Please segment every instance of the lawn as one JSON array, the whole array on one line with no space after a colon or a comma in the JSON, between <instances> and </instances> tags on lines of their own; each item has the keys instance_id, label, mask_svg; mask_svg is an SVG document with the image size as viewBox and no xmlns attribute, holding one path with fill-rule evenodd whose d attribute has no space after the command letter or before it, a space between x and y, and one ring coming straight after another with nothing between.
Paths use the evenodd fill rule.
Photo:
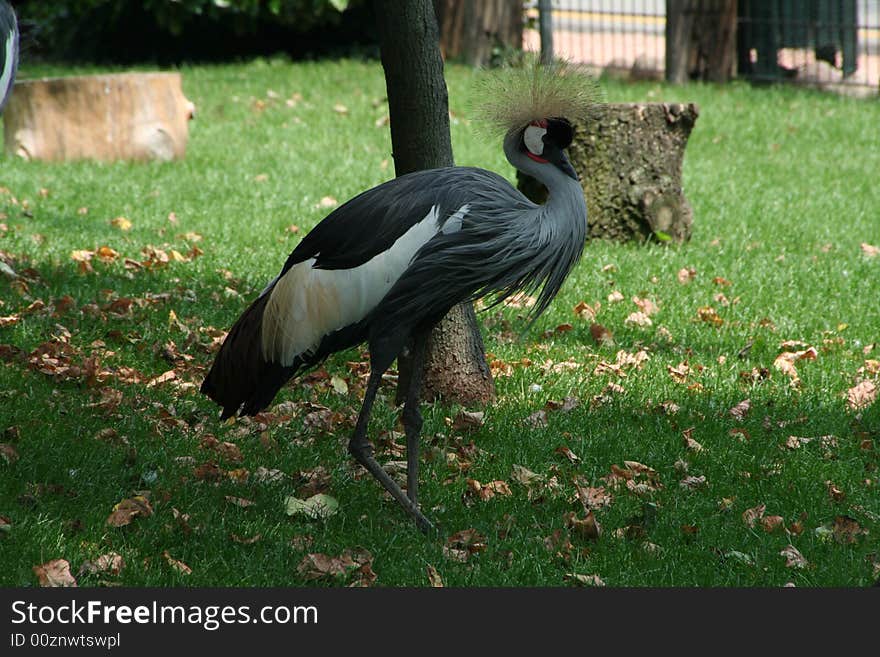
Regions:
<instances>
[{"instance_id":1,"label":"lawn","mask_svg":"<svg viewBox=\"0 0 880 657\"><path fill-rule=\"evenodd\" d=\"M695 214L693 239L682 246L587 243L583 259L548 312L527 332L518 307L479 314L499 396L478 426L462 426L460 408L440 403L425 407L421 501L441 533L426 538L376 483L353 466L345 447L364 386L366 353L355 349L330 359L321 370L287 387L258 421L218 422L216 407L197 390L222 333L277 271L296 242L338 202L393 176L381 67L377 62L335 61L296 63L276 59L182 69L185 93L198 107L184 161L152 164L30 163L0 156L0 456L0 585L37 586L36 566L64 558L81 586L281 586L324 585L427 586L433 577L450 586L755 586L865 586L877 579L880 568L880 404L871 401L880 375L880 185L880 104L791 89L602 83L610 101L696 101L701 111L685 156L684 185ZM488 143L469 119L473 72L453 65L447 70L456 161L514 176L497 143ZM401 461L398 410L379 400L370 429L381 461ZM286 514L287 499L329 494L340 506L329 518ZM596 343L594 324L605 326L613 340ZM651 323L632 321L636 298ZM24 68L22 77L72 71Z\"/></svg>"}]
</instances>

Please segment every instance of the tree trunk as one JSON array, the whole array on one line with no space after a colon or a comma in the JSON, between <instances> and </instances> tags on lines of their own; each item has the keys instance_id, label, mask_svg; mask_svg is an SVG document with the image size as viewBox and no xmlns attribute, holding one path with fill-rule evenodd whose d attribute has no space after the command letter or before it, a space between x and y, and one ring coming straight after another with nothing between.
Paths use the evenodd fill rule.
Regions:
<instances>
[{"instance_id":1,"label":"tree trunk","mask_svg":"<svg viewBox=\"0 0 880 657\"><path fill-rule=\"evenodd\" d=\"M686 241L691 235L693 217L691 208L682 190L681 172L685 146L698 115L697 105L650 103L646 104L609 104L600 119L586 125L577 125L574 140L569 149L571 162L581 178L587 203L590 238L643 241L649 239L680 242ZM534 179L518 173L519 188L532 200L542 203L546 198L546 189Z\"/></svg>"},{"instance_id":2,"label":"tree trunk","mask_svg":"<svg viewBox=\"0 0 880 657\"><path fill-rule=\"evenodd\" d=\"M737 0L667 0L666 35L666 81L681 84L690 79L697 79L714 82L727 82L735 75L736 44Z\"/></svg>"},{"instance_id":3,"label":"tree trunk","mask_svg":"<svg viewBox=\"0 0 880 657\"><path fill-rule=\"evenodd\" d=\"M375 4L383 65L389 105L392 146L396 175L402 175L411 171L454 165L449 125L448 99L439 47L437 23L430 0L376 0ZM469 304L462 304L453 309L433 331L427 356L422 398L428 400L439 397L463 403L486 402L494 397L494 386L485 357L473 307ZM398 404L402 401L410 369L405 355L399 359Z\"/></svg>"},{"instance_id":4,"label":"tree trunk","mask_svg":"<svg viewBox=\"0 0 880 657\"><path fill-rule=\"evenodd\" d=\"M193 117L194 105L183 96L180 73L128 73L124 74L47 78L18 82L7 106L4 121L5 151L29 159L58 161L75 159L120 160L169 160L184 157L188 135L188 120Z\"/></svg>"},{"instance_id":5,"label":"tree trunk","mask_svg":"<svg viewBox=\"0 0 880 657\"><path fill-rule=\"evenodd\" d=\"M497 50L518 50L522 49L523 29L523 4L521 0L435 0L434 4L440 29L441 49L445 58L460 60L472 66L484 66L489 64Z\"/></svg>"}]
</instances>

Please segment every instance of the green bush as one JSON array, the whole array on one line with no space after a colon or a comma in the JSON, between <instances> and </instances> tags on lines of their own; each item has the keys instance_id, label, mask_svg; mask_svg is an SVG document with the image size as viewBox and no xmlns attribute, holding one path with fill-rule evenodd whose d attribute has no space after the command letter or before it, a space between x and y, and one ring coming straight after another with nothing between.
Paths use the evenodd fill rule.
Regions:
<instances>
[{"instance_id":1,"label":"green bush","mask_svg":"<svg viewBox=\"0 0 880 657\"><path fill-rule=\"evenodd\" d=\"M338 32L349 7L365 10L365 0L26 0L15 4L32 51L49 57L68 59L126 60L146 57L156 59L185 57L194 54L198 58L219 56L221 47L237 52L270 48L274 42L283 42L285 36L313 33L330 41L340 38ZM351 35L352 30L343 30L343 39ZM183 48L181 39L187 39Z\"/></svg>"}]
</instances>

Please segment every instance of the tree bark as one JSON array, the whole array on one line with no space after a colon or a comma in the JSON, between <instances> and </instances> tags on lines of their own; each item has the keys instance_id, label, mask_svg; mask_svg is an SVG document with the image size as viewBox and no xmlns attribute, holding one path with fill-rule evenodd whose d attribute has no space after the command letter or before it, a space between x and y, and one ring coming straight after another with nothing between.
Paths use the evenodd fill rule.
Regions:
<instances>
[{"instance_id":1,"label":"tree bark","mask_svg":"<svg viewBox=\"0 0 880 657\"><path fill-rule=\"evenodd\" d=\"M459 60L471 66L485 66L489 64L497 50L518 50L522 49L523 29L523 4L521 0L435 0L434 5L440 29L441 50L446 58Z\"/></svg>"},{"instance_id":2,"label":"tree bark","mask_svg":"<svg viewBox=\"0 0 880 657\"><path fill-rule=\"evenodd\" d=\"M438 28L431 0L375 0L379 37L391 120L390 124L395 171L397 176L417 170L454 165L449 127L448 97L439 47ZM425 364L422 399L431 400L439 397L463 403L486 402L494 397L494 385L486 360L472 304L461 304L453 309L432 332ZM411 368L405 353L398 361L399 374L398 403L402 401Z\"/></svg>"},{"instance_id":3,"label":"tree bark","mask_svg":"<svg viewBox=\"0 0 880 657\"><path fill-rule=\"evenodd\" d=\"M678 84L694 79L721 83L729 81L735 73L736 49L737 0L667 0L666 35L666 80Z\"/></svg>"},{"instance_id":4,"label":"tree bark","mask_svg":"<svg viewBox=\"0 0 880 657\"><path fill-rule=\"evenodd\" d=\"M18 82L7 106L4 121L5 152L29 159L57 161L77 159L118 160L170 160L184 157L188 136L188 120L193 117L194 107L183 95L180 73L127 73L123 74L47 78Z\"/></svg>"},{"instance_id":5,"label":"tree bark","mask_svg":"<svg viewBox=\"0 0 880 657\"><path fill-rule=\"evenodd\" d=\"M582 182L587 203L590 238L643 241L650 239L679 242L690 239L693 219L692 210L682 190L681 172L685 146L698 115L697 105L651 103L647 104L609 104L598 121L576 125L575 137L569 149L569 157ZM533 178L520 173L518 179L520 189L535 202L544 202L547 190Z\"/></svg>"}]
</instances>

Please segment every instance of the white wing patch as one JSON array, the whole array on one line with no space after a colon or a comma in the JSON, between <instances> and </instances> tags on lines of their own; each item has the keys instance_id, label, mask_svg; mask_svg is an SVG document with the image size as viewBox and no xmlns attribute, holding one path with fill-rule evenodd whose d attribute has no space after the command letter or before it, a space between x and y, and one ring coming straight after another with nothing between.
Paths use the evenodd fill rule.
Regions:
<instances>
[{"instance_id":1,"label":"white wing patch","mask_svg":"<svg viewBox=\"0 0 880 657\"><path fill-rule=\"evenodd\" d=\"M424 219L413 226L388 249L360 266L350 269L327 270L314 268L314 258L297 264L277 279L265 309L262 324L262 350L264 358L288 367L298 355L314 350L325 335L363 319L383 298L406 269L419 248L438 232L438 208L434 205Z\"/></svg>"}]
</instances>

